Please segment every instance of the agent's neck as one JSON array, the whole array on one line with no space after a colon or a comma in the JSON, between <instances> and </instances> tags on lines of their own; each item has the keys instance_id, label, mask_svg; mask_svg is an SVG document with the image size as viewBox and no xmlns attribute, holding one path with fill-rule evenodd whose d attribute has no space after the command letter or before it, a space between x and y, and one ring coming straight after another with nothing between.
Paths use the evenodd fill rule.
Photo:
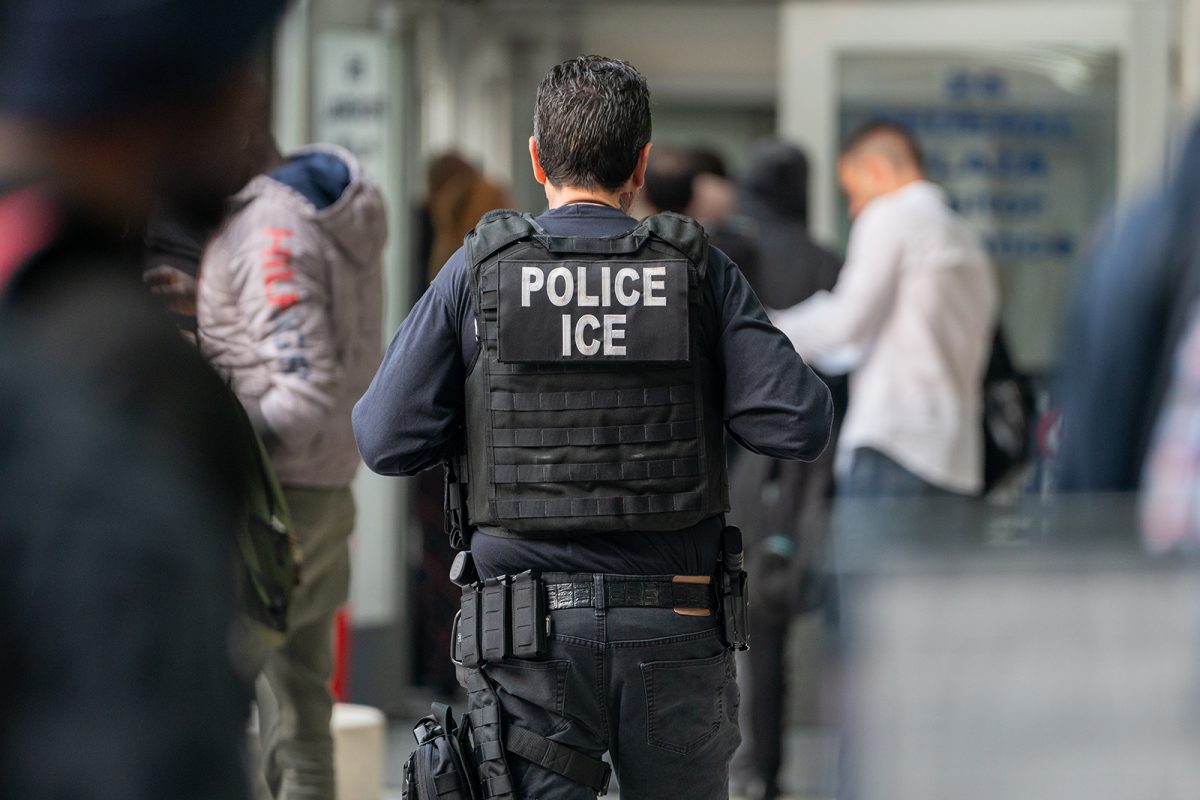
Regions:
<instances>
[{"instance_id":1,"label":"agent's neck","mask_svg":"<svg viewBox=\"0 0 1200 800\"><path fill-rule=\"evenodd\" d=\"M572 204L592 204L608 206L627 213L632 204L633 192L623 187L613 193L602 189L588 189L567 186L557 187L552 184L546 183L546 195L549 208L553 209Z\"/></svg>"}]
</instances>

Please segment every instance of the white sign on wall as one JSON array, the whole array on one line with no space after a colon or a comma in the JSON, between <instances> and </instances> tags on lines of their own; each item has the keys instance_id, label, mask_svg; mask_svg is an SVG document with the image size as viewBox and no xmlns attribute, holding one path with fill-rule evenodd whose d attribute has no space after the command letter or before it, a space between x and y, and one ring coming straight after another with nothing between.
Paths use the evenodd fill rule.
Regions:
<instances>
[{"instance_id":1,"label":"white sign on wall","mask_svg":"<svg viewBox=\"0 0 1200 800\"><path fill-rule=\"evenodd\" d=\"M334 31L322 33L316 43L316 85L314 130L318 141L340 145L355 154L368 174L385 187L395 157L389 134L390 100L387 87L390 60L387 39L378 33Z\"/></svg>"}]
</instances>

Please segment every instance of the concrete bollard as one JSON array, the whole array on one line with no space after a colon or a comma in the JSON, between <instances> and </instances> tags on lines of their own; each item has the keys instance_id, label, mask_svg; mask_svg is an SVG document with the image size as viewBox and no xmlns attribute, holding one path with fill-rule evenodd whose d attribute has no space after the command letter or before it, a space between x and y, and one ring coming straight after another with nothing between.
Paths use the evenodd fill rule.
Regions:
<instances>
[{"instance_id":1,"label":"concrete bollard","mask_svg":"<svg viewBox=\"0 0 1200 800\"><path fill-rule=\"evenodd\" d=\"M368 706L340 703L335 705L332 721L339 800L380 800L382 796L386 747L386 717L380 710Z\"/></svg>"}]
</instances>

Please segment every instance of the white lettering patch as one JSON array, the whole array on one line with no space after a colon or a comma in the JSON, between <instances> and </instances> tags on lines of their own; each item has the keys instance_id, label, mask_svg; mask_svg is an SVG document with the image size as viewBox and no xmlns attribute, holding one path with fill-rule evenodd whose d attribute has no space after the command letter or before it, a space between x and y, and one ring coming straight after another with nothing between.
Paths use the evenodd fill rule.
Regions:
<instances>
[{"instance_id":1,"label":"white lettering patch","mask_svg":"<svg viewBox=\"0 0 1200 800\"><path fill-rule=\"evenodd\" d=\"M501 362L524 362L615 360L646 362L683 362L689 359L688 266L684 259L664 261L586 262L582 261L551 262L501 261L499 268L499 342Z\"/></svg>"}]
</instances>

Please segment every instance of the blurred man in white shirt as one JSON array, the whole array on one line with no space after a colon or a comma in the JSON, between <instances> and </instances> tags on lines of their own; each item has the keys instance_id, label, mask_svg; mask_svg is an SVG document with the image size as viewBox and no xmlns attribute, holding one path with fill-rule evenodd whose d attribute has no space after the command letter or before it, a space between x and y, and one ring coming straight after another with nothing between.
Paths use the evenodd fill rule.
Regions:
<instances>
[{"instance_id":1,"label":"blurred man in white shirt","mask_svg":"<svg viewBox=\"0 0 1200 800\"><path fill-rule=\"evenodd\" d=\"M940 493L975 494L983 489L982 380L996 323L997 293L991 266L977 235L948 207L944 191L924 178L921 151L910 132L890 122L871 122L849 139L838 165L839 180L848 197L853 226L845 265L834 288L773 316L776 325L788 335L799 353L827 372L851 372L850 404L839 444L838 465L844 494L867 496L916 496Z\"/></svg>"}]
</instances>

